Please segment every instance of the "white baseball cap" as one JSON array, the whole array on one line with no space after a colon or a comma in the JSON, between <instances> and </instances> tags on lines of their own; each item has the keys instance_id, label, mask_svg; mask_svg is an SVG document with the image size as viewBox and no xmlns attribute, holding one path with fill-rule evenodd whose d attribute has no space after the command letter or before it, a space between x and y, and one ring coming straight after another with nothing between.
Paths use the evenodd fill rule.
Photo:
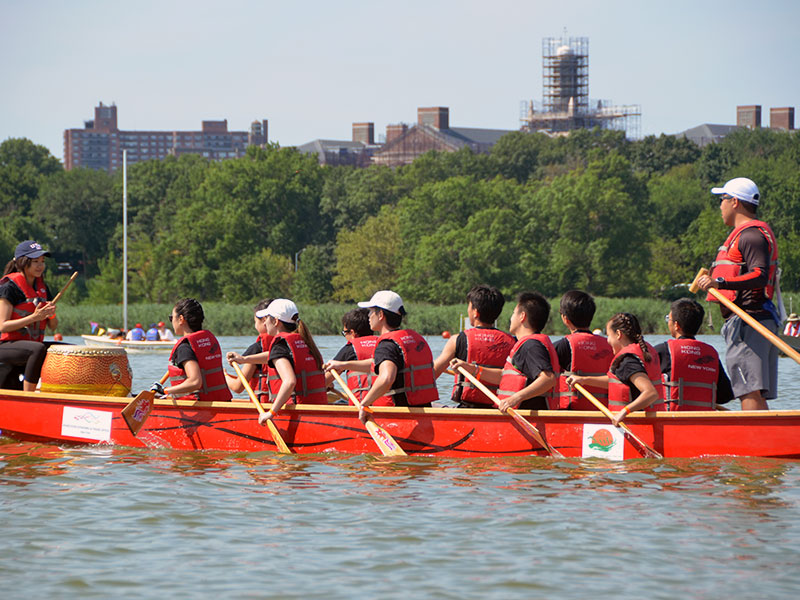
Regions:
<instances>
[{"instance_id":1,"label":"white baseball cap","mask_svg":"<svg viewBox=\"0 0 800 600\"><path fill-rule=\"evenodd\" d=\"M760 197L758 188L752 180L742 177L729 180L725 183L723 187L719 188L716 187L711 189L712 194L727 194L743 201L758 205Z\"/></svg>"},{"instance_id":2,"label":"white baseball cap","mask_svg":"<svg viewBox=\"0 0 800 600\"><path fill-rule=\"evenodd\" d=\"M388 290L382 290L375 293L369 301L363 302L358 302L358 306L362 308L371 308L375 307L384 309L397 314L403 314L403 302L400 296L395 292Z\"/></svg>"},{"instance_id":3,"label":"white baseball cap","mask_svg":"<svg viewBox=\"0 0 800 600\"><path fill-rule=\"evenodd\" d=\"M293 301L286 299L280 298L272 301L267 308L257 312L255 316L262 318L265 316L271 316L286 323L292 323L296 321L299 312L296 305Z\"/></svg>"}]
</instances>

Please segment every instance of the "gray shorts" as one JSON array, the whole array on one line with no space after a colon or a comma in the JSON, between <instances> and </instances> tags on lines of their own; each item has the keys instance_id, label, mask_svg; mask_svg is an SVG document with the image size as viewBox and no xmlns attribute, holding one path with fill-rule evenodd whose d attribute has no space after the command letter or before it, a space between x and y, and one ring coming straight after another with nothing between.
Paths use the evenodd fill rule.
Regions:
<instances>
[{"instance_id":1,"label":"gray shorts","mask_svg":"<svg viewBox=\"0 0 800 600\"><path fill-rule=\"evenodd\" d=\"M760 391L765 399L775 399L777 395L777 375L779 351L771 342L736 315L732 315L723 325L721 333L726 343L726 364L734 395L739 397L754 391ZM759 322L775 334L778 327L773 319L768 318Z\"/></svg>"}]
</instances>

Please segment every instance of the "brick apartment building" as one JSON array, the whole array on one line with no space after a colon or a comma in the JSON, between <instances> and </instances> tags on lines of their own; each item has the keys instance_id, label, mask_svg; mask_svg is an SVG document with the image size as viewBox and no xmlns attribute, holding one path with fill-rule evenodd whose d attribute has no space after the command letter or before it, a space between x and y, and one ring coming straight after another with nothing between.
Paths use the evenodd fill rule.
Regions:
<instances>
[{"instance_id":1,"label":"brick apartment building","mask_svg":"<svg viewBox=\"0 0 800 600\"><path fill-rule=\"evenodd\" d=\"M108 106L101 103L95 109L94 120L84 121L84 129L69 129L64 131L64 165L66 170L84 167L112 172L121 168L123 150L127 150L127 161L131 163L186 154L197 154L213 160L242 157L249 145L265 145L268 139L268 120L254 121L249 131L228 131L227 120L217 121L203 121L200 131L122 131L117 128L117 108L114 104Z\"/></svg>"}]
</instances>

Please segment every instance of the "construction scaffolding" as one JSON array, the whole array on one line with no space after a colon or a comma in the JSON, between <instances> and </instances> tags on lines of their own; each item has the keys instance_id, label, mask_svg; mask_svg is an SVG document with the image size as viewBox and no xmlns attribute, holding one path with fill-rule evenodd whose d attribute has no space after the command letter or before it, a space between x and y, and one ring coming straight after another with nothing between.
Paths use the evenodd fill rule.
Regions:
<instances>
[{"instance_id":1,"label":"construction scaffolding","mask_svg":"<svg viewBox=\"0 0 800 600\"><path fill-rule=\"evenodd\" d=\"M523 101L520 118L521 130L542 132L552 135L564 135L572 130L598 128L625 131L628 138L635 139L639 138L641 110L638 105L616 106L605 100L589 100L589 44L587 37L562 37L558 38L544 38L542 42L543 82L543 98L541 104L531 101Z\"/></svg>"}]
</instances>

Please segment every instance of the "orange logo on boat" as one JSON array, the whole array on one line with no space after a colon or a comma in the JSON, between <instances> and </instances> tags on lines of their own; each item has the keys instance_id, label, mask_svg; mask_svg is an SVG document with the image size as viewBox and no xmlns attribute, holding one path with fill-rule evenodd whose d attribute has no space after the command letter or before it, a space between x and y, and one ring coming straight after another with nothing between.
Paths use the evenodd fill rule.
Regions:
<instances>
[{"instance_id":1,"label":"orange logo on boat","mask_svg":"<svg viewBox=\"0 0 800 600\"><path fill-rule=\"evenodd\" d=\"M596 449L607 453L616 443L611 432L606 429L598 429L591 438L590 448Z\"/></svg>"}]
</instances>

